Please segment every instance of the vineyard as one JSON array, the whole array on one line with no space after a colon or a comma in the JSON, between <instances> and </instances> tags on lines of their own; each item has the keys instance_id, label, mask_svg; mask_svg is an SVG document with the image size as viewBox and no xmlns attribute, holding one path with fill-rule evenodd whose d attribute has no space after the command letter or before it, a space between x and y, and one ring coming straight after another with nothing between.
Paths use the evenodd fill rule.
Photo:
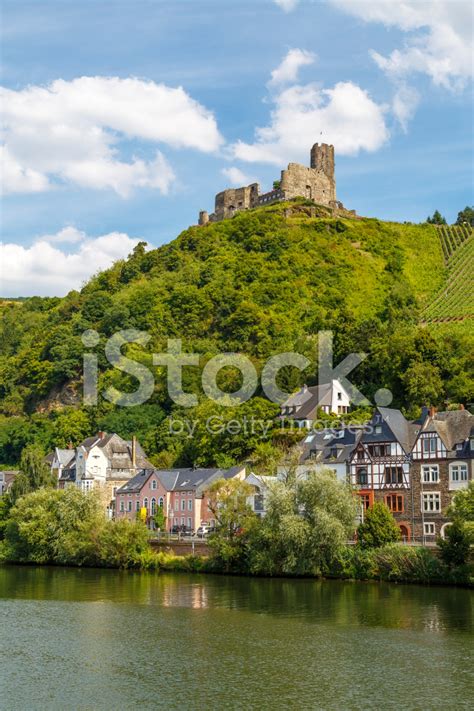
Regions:
<instances>
[{"instance_id":1,"label":"vineyard","mask_svg":"<svg viewBox=\"0 0 474 711\"><path fill-rule=\"evenodd\" d=\"M422 321L426 323L438 323L454 321L462 321L466 319L474 318L474 234L472 229L468 224L459 226L443 226L437 227L447 271L447 279L442 288L422 314Z\"/></svg>"}]
</instances>

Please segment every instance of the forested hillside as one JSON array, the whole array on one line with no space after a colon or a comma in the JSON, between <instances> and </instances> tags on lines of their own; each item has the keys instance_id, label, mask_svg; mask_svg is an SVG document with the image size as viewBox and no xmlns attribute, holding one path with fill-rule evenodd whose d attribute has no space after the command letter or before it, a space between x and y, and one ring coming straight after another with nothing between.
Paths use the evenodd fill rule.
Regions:
<instances>
[{"instance_id":1,"label":"forested hillside","mask_svg":"<svg viewBox=\"0 0 474 711\"><path fill-rule=\"evenodd\" d=\"M82 332L93 328L101 334L101 343L93 349L99 356L101 386L113 385L135 389L137 384L105 362L104 343L117 329L136 328L151 334L147 346L129 345L133 357L151 366L151 353L165 350L167 338L182 338L184 351L200 352L202 364L212 355L222 351L238 351L250 356L258 369L269 355L293 349L308 356L313 364L304 375L294 371L282 373L282 385L289 390L316 380L316 346L318 330L334 330L336 363L350 352L366 351L369 356L350 378L369 399L382 386L394 393L394 405L413 409L425 403L466 402L474 400L472 353L474 349L467 323L452 331L419 324L424 312L445 287L449 272L436 226L388 223L373 219L334 219L326 216L312 217L304 202L292 203L291 216L285 216L285 204L238 214L232 220L188 229L170 244L148 252L140 244L128 259L95 276L80 290L61 298L34 298L1 302L0 408L1 412L0 462L14 465L24 444L35 440L45 448L75 442L96 429L114 430L126 437L135 431L151 457L160 454L161 462L226 463L250 454L257 444L250 438L206 446L201 442L170 441L162 421L173 409L166 395L164 370L155 368L156 389L149 403L138 408L116 408L102 399L96 408L81 407ZM239 410L272 417L276 407L259 396ZM185 370L185 387L199 392L199 368ZM232 391L239 383L234 372L221 373ZM206 401L197 407L206 410Z\"/></svg>"}]
</instances>

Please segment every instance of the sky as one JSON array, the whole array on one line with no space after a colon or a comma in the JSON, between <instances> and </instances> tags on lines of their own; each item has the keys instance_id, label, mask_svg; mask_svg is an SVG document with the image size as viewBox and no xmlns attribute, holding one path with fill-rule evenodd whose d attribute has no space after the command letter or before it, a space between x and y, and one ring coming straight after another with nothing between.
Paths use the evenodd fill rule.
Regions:
<instances>
[{"instance_id":1,"label":"sky","mask_svg":"<svg viewBox=\"0 0 474 711\"><path fill-rule=\"evenodd\" d=\"M350 210L387 220L421 222L437 208L452 222L460 209L473 202L473 92L473 17L471 3L464 0L239 0L67 0L43 1L3 0L1 69L2 115L1 158L2 164L0 296L61 295L80 287L91 275L130 253L139 240L157 248L197 221L199 209L213 210L215 192L257 180L265 191L290 161L308 164L311 145L317 141L335 144L337 195Z\"/></svg>"}]
</instances>

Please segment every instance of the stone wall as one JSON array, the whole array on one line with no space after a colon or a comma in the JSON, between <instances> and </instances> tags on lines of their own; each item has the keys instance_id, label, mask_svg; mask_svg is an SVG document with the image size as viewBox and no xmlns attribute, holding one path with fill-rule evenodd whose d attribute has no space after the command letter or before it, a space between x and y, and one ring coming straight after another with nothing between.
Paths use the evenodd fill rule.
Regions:
<instances>
[{"instance_id":1,"label":"stone wall","mask_svg":"<svg viewBox=\"0 0 474 711\"><path fill-rule=\"evenodd\" d=\"M296 163L290 163L287 170L281 171L281 189L285 195L285 199L291 199L301 196L319 204L328 205L336 200L335 187L335 181L329 177L321 170L317 170L300 165Z\"/></svg>"}]
</instances>

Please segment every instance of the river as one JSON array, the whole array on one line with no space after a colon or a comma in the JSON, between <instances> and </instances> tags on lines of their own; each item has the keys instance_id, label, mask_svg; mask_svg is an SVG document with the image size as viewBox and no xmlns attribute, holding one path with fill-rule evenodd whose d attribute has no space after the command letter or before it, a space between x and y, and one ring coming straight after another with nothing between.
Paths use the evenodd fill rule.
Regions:
<instances>
[{"instance_id":1,"label":"river","mask_svg":"<svg viewBox=\"0 0 474 711\"><path fill-rule=\"evenodd\" d=\"M216 709L459 709L472 707L474 679L473 639L474 593L465 589L328 581L270 579L49 568L0 566L0 709L60 709L184 709L208 711Z\"/></svg>"}]
</instances>

